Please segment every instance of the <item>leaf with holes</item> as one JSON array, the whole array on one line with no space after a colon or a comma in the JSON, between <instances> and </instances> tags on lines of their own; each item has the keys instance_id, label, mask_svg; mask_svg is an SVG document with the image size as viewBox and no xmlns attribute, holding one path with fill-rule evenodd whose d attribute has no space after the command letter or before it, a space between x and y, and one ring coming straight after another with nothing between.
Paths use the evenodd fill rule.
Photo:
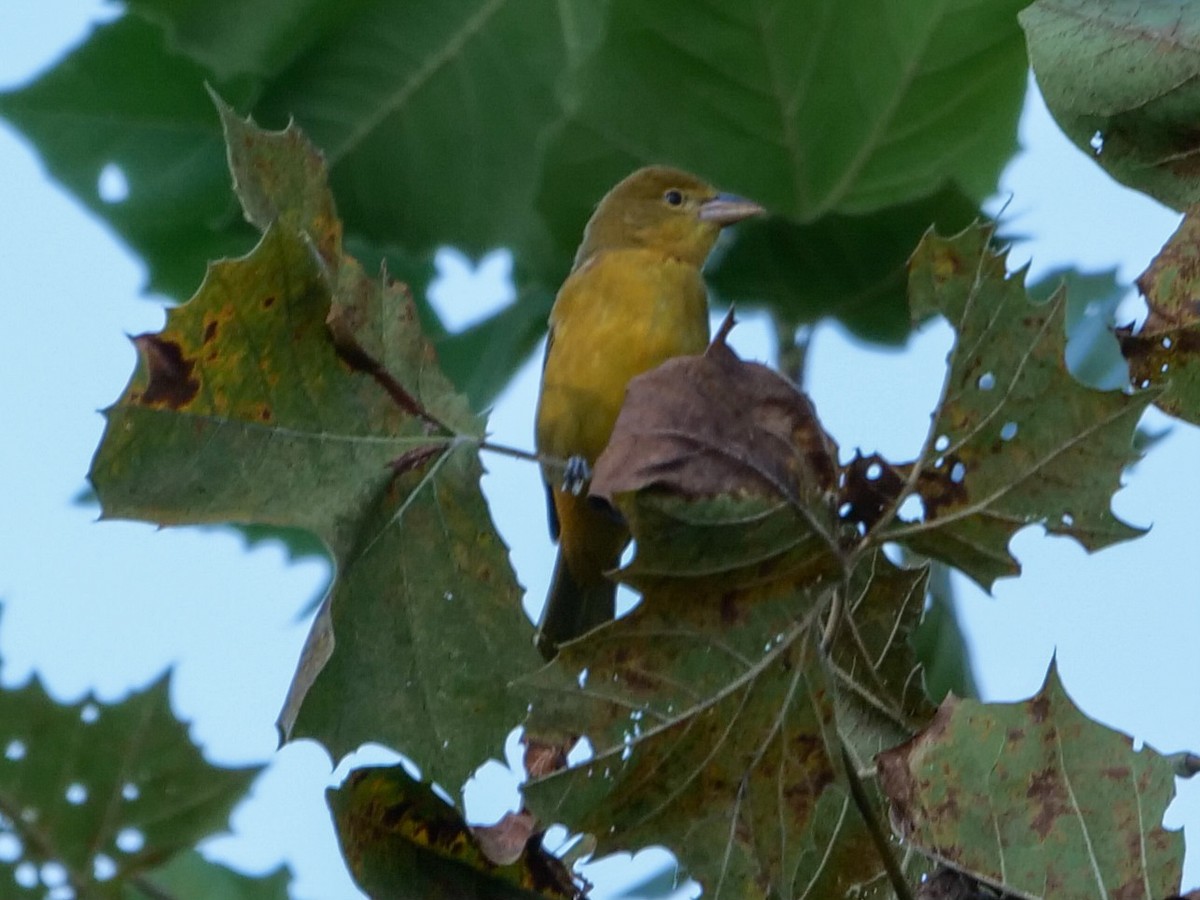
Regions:
<instances>
[{"instance_id":1,"label":"leaf with holes","mask_svg":"<svg viewBox=\"0 0 1200 900\"><path fill-rule=\"evenodd\" d=\"M1200 307L1195 299L1200 295L1200 207L1193 207L1187 214L1176 231L1138 280L1138 285L1149 307L1149 315L1136 333L1129 327L1117 330L1121 351L1128 361L1132 380L1141 387L1162 387L1162 394L1154 401L1163 411L1195 424L1200 424Z\"/></svg>"},{"instance_id":2,"label":"leaf with holes","mask_svg":"<svg viewBox=\"0 0 1200 900\"><path fill-rule=\"evenodd\" d=\"M430 787L412 780L401 766L358 769L350 774L340 787L326 791L344 856L359 886L371 896L405 900L421 900L432 897L476 897L491 900L573 900L581 895L564 865L541 847L528 828L517 828L506 842L504 863L495 862L493 848L479 834L494 835L498 829L469 828L458 812L437 796Z\"/></svg>"},{"instance_id":3,"label":"leaf with holes","mask_svg":"<svg viewBox=\"0 0 1200 900\"><path fill-rule=\"evenodd\" d=\"M75 704L56 704L35 677L22 688L0 691L0 833L19 852L0 861L0 880L5 898L43 898L48 890L65 883L78 897L118 898L128 886L141 882L155 883L183 852L207 836L227 830L230 810L245 795L260 767L220 768L209 765L188 737L187 727L171 714L168 675L154 684L116 704L101 703L90 696ZM269 892L247 896L280 896Z\"/></svg>"},{"instance_id":4,"label":"leaf with holes","mask_svg":"<svg viewBox=\"0 0 1200 900\"><path fill-rule=\"evenodd\" d=\"M1161 898L1178 893L1183 859L1183 833L1162 828L1162 817L1174 793L1174 771L1170 761L1148 747L1135 752L1130 738L1088 719L1066 695L1053 664L1040 693L1022 703L988 704L951 697L944 702L932 724L909 742L879 756L880 781L892 804L892 821L905 840L973 877L1022 896L1088 900L1099 897Z\"/></svg>"},{"instance_id":5,"label":"leaf with holes","mask_svg":"<svg viewBox=\"0 0 1200 900\"><path fill-rule=\"evenodd\" d=\"M106 413L108 424L90 474L107 517L133 517L165 524L236 522L302 528L318 536L330 548L338 575L318 614L280 720L284 738L313 737L338 758L371 740L395 747L415 758L430 777L455 788L491 753L523 713L523 705L504 690L508 679L537 665L514 576L479 489L481 424L441 374L402 284L366 277L355 260L343 254L319 155L297 132L265 133L223 111L230 133L235 184L249 198L247 213L266 232L248 257L214 264L193 300L170 311L163 332L137 337L141 361L124 395Z\"/></svg>"},{"instance_id":6,"label":"leaf with holes","mask_svg":"<svg viewBox=\"0 0 1200 900\"><path fill-rule=\"evenodd\" d=\"M910 300L915 318L943 314L957 333L942 393L922 455L911 468L886 467L877 482L899 498L912 486L924 505L919 518L891 521L876 534L880 540L896 540L915 551L954 565L989 589L996 577L1019 573L1019 565L1007 549L1011 537L1026 524L1041 524L1052 533L1072 536L1090 551L1143 533L1114 517L1110 505L1124 467L1134 461L1133 437L1140 415L1153 398L1153 393L1102 392L1087 388L1069 376L1064 360L1064 296L1061 290L1043 305L1029 302L1022 273L1006 273L1005 256L990 249L991 228L980 225L949 239L929 233L915 252L911 261Z\"/></svg>"},{"instance_id":7,"label":"leaf with holes","mask_svg":"<svg viewBox=\"0 0 1200 900\"><path fill-rule=\"evenodd\" d=\"M758 599L650 593L631 615L564 646L554 662L525 682L535 695L526 734L536 746L556 746L587 734L595 754L577 766L535 779L526 788L526 802L544 823L559 822L596 834L598 854L665 842L711 896L844 896L882 871L846 786L829 674L818 648L814 625L828 600L828 585Z\"/></svg>"},{"instance_id":8,"label":"leaf with holes","mask_svg":"<svg viewBox=\"0 0 1200 900\"><path fill-rule=\"evenodd\" d=\"M1200 200L1200 186L1195 123L1200 112L1200 15L1191 3L1128 3L1121 0L1039 0L1020 13L1019 20L1025 31L1031 64L1050 112L1070 139L1117 180L1180 210Z\"/></svg>"}]
</instances>

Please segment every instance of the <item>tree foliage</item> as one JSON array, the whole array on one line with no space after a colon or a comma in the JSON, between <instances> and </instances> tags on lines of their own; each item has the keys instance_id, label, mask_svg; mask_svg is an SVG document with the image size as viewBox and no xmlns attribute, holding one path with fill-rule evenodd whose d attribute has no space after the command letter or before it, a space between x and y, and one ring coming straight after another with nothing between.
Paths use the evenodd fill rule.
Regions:
<instances>
[{"instance_id":1,"label":"tree foliage","mask_svg":"<svg viewBox=\"0 0 1200 900\"><path fill-rule=\"evenodd\" d=\"M39 142L49 166L148 260L153 286L183 299L160 332L135 337L140 363L108 419L90 474L105 514L172 525L222 523L306 530L323 542L337 569L282 705L281 737L317 739L336 761L369 741L398 749L452 795L516 725L526 729L525 811L493 830L468 828L456 808L399 769L360 771L329 797L345 858L371 896L573 896L587 889L539 844L541 829L561 821L601 853L663 842L712 897L911 897L950 876L1016 896L1163 898L1178 891L1183 838L1160 825L1176 772L1193 770L1084 717L1051 670L1042 693L1018 706L929 697L923 645L963 661L953 621L930 638L921 614L951 567L985 585L1020 572L1009 540L1031 523L1095 550L1139 535L1110 509L1148 404L1196 422L1193 218L1139 281L1152 313L1142 330L1086 335L1074 376L1067 368L1070 302L1062 289L1034 300L978 209L1012 151L1027 62L1014 2L875 5L837 2L716 4L504 0L326 5L138 1L37 83L0 98L0 110ZM631 167L651 161L681 164L765 203L774 215L735 235L708 274L718 297L769 309L785 351L800 325L833 316L874 341L901 341L915 322L942 316L956 335L924 445L915 460L859 457L844 465L806 395L769 367L737 359L721 332L704 355L675 360L635 380L589 491L630 523L637 555L615 576L642 595L633 612L570 643L543 666L520 608L520 589L479 488L487 425L479 412L533 347L591 202ZM1119 82L1123 70L1087 64L1104 30L1118 27L1131 46L1161 32L1163 11L1092 0L1040 0L1021 15L1036 73L1065 130L1078 140L1096 123L1067 102L1122 91L1128 105L1106 113L1104 163L1145 189L1188 203L1196 180L1171 157L1171 188L1143 185L1139 152L1164 154L1164 110ZM513 249L518 300L471 330L451 335L424 299L438 245ZM129 200L105 206L93 186L109 163L126 173ZM1140 72L1149 91L1185 63L1173 56ZM1173 33L1186 42L1200 20L1180 6ZM221 97L268 123L297 122L273 132L236 113ZM132 80L130 58L162 77ZM1103 294L1110 279L1071 280Z\"/></svg>"}]
</instances>

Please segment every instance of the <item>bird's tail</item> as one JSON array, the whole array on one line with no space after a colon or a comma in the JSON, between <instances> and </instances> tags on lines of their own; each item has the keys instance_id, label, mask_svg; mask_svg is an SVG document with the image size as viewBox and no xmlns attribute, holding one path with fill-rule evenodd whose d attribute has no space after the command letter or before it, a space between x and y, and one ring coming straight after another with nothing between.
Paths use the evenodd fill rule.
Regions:
<instances>
[{"instance_id":1,"label":"bird's tail","mask_svg":"<svg viewBox=\"0 0 1200 900\"><path fill-rule=\"evenodd\" d=\"M542 615L536 640L538 648L547 660L556 654L559 644L572 639L614 618L616 583L603 576L580 581L573 575L561 549L557 557L545 608Z\"/></svg>"}]
</instances>

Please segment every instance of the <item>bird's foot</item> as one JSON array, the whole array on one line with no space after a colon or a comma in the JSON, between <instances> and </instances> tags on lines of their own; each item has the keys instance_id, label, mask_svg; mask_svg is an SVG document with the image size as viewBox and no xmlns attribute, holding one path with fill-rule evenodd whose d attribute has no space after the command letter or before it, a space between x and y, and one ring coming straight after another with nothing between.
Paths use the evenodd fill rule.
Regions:
<instances>
[{"instance_id":1,"label":"bird's foot","mask_svg":"<svg viewBox=\"0 0 1200 900\"><path fill-rule=\"evenodd\" d=\"M576 496L580 494L591 477L592 473L590 466L585 458L579 455L573 455L567 459L563 474L562 490Z\"/></svg>"}]
</instances>

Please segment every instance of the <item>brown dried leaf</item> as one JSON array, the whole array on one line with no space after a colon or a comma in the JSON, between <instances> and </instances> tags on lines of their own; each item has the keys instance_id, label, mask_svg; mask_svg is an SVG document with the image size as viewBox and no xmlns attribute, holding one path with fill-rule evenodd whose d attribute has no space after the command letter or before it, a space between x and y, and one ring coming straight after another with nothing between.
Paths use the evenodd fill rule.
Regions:
<instances>
[{"instance_id":1,"label":"brown dried leaf","mask_svg":"<svg viewBox=\"0 0 1200 900\"><path fill-rule=\"evenodd\" d=\"M652 487L664 488L681 497L706 497L749 494L781 497L800 505L833 490L837 482L837 447L819 424L811 401L778 373L762 364L741 361L724 341L725 326L703 355L676 358L632 380L608 446L597 462L589 494L613 505L615 496Z\"/></svg>"},{"instance_id":2,"label":"brown dried leaf","mask_svg":"<svg viewBox=\"0 0 1200 900\"><path fill-rule=\"evenodd\" d=\"M536 820L528 811L508 812L494 825L486 826L471 826L471 831L484 855L493 863L503 866L513 864L520 859L536 827Z\"/></svg>"}]
</instances>

